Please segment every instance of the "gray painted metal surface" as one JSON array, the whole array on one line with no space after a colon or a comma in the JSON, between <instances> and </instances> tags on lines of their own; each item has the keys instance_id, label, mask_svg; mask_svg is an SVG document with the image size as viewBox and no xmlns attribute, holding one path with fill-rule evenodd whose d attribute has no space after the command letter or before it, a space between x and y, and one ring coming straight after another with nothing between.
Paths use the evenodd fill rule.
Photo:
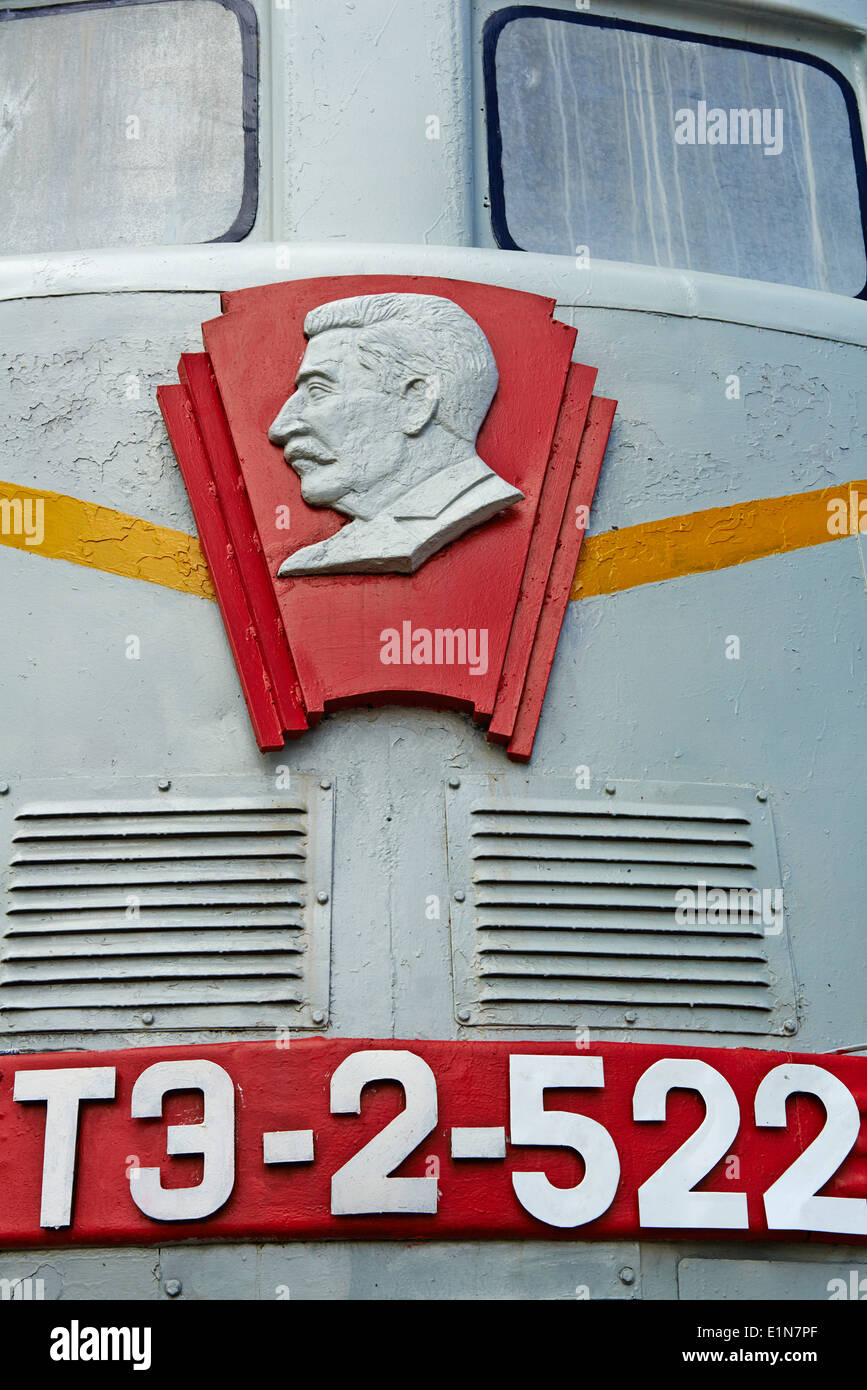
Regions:
<instances>
[{"instance_id":1,"label":"gray painted metal surface","mask_svg":"<svg viewBox=\"0 0 867 1390\"><path fill-rule=\"evenodd\" d=\"M261 213L248 244L54 253L51 247L0 261L0 416L8 482L67 494L188 532L194 529L185 491L154 403L155 385L171 380L179 353L200 348L199 323L219 313L219 291L273 280L356 273L445 275L546 293L579 332L576 356L601 367L596 390L621 399L589 534L732 503L843 484L865 473L863 386L867 324L864 304L833 295L694 273L494 251L487 210L476 40L490 4L372 0L352 9L329 0L280 10L258 4L262 38ZM450 776L517 775L462 714L415 709L342 710L278 754L258 754L216 605L170 590L4 547L4 680L12 713L0 732L0 774L18 805L27 779L91 778L94 797L117 795L117 777L173 780L207 776L223 788L240 779L267 799L287 772L335 780L331 1030L353 1037L524 1037L523 1027L468 1026L455 1019L444 784ZM798 965L798 1049L815 1052L867 1042L863 990L852 986L863 959L863 886L857 845L867 806L858 767L865 717L865 565L861 535L744 564L582 600L567 611L532 764L533 777L562 779L587 766L590 796L605 800L605 782L724 784L769 791L786 907L785 943ZM191 1297L353 1296L574 1296L675 1298L684 1297L721 1298L755 1287L813 1297L864 1253L848 1247L751 1247L749 1262L731 1245L542 1244L347 1244L10 1253L0 1256L0 1279L54 1269L56 1296L164 1298L164 1280L178 1278ZM695 23L712 32L739 33L770 43L784 23L793 41L838 63L865 102L863 3L837 0L816 12L783 2L723 8L696 0ZM601 1037L687 1042L671 1019L654 1028L608 1025ZM147 1027L114 1036L124 1046L160 1040ZM573 1025L534 1029L534 1037L572 1038ZM596 11L639 18L637 5L603 4ZM698 1027L687 1039L712 1046L720 1035ZM652 20L670 24L678 9L659 3ZM755 1046L755 1034L731 1033L728 1044ZM740 659L725 657L729 635L740 637ZM730 376L740 378L739 398L725 396ZM23 1035L16 1047L42 1046L39 1035ZM139 659L126 656L131 634L140 641ZM86 1029L64 1040L91 1047Z\"/></svg>"},{"instance_id":2,"label":"gray painted metal surface","mask_svg":"<svg viewBox=\"0 0 867 1390\"><path fill-rule=\"evenodd\" d=\"M143 1028L150 1043L181 1034L191 1042L215 1029L270 1031L325 1026L329 1007L334 792L331 780L316 774L277 774L275 791L267 795L260 779L213 777L66 779L24 784L0 801L0 834L10 846L4 935L0 948L0 1032L42 1039L40 1047L77 1046L82 1032L111 1033L127 1041Z\"/></svg>"},{"instance_id":3,"label":"gray painted metal surface","mask_svg":"<svg viewBox=\"0 0 867 1390\"><path fill-rule=\"evenodd\" d=\"M289 279L313 278L328 275L390 274L441 276L507 286L553 297L560 307L617 309L689 320L712 320L867 346L867 321L861 301L819 291L737 280L711 273L635 266L599 260L578 268L572 258L449 246L415 246L335 240L332 244L285 243L143 249L0 258L0 300L95 293L207 291L213 293Z\"/></svg>"},{"instance_id":4,"label":"gray painted metal surface","mask_svg":"<svg viewBox=\"0 0 867 1390\"><path fill-rule=\"evenodd\" d=\"M197 773L258 778L269 792L280 769L327 771L337 779L331 1026L345 1036L462 1036L454 1019L442 783L452 771L503 773L503 758L461 714L418 710L342 711L281 753L262 757L255 748L218 612L200 599L9 550L2 557L9 589L26 597L6 618L8 680L23 693L14 725L4 733L3 777L66 776L100 769L152 777ZM586 763L597 797L608 779L716 781L768 786L778 833L789 932L803 990L800 1048L816 1051L864 1041L863 1003L851 984L853 962L861 960L860 891L850 830L864 820L862 783L849 775L863 722L863 578L858 537L828 545L569 605L534 756L534 771L561 778ZM623 397L623 421L611 447L591 531L749 496L775 495L850 476L859 427L853 401L862 349L790 333L762 332L709 318L692 323L703 347L689 363L688 411L658 388L684 367L683 321L596 309L579 311L580 353L602 360L601 389ZM55 421L50 452L32 433L14 477L178 525L187 506L179 479L140 401L114 407L102 382L72 348L53 362L50 333L62 314L86 326L79 296L5 305L21 326L14 348L40 361L41 386L8 407L16 422L34 405ZM145 362L149 383L170 371L178 346L195 347L198 323L216 310L210 295L92 296L103 353L119 355L118 385L131 362ZM432 1287L451 1290L467 1278L468 1257L454 1247L433 1247L416 1256ZM385 1288L375 1255L346 1250L316 1257L355 1270L349 1288ZM797 436L813 439L811 461L788 440L789 414L781 405L807 362ZM81 448L91 419L124 441L99 485L99 448ZM719 385L730 362L753 383L746 406L726 401ZM607 1036L684 1041L677 1031L639 1032L624 1025ZM644 1296L675 1297L677 1286L667 1275L658 1285L643 1283ZM725 637L740 634L741 661L725 661ZM141 638L141 660L124 657L129 634ZM473 1030L474 1034L521 1037L521 1029ZM425 915L431 895L440 901L439 919ZM733 419L722 459L720 429ZM501 1288L520 1288L504 1273Z\"/></svg>"},{"instance_id":5,"label":"gray painted metal surface","mask_svg":"<svg viewBox=\"0 0 867 1390\"><path fill-rule=\"evenodd\" d=\"M640 1251L634 1242L585 1243L579 1246L532 1241L519 1244L495 1241L413 1245L384 1241L315 1243L299 1242L284 1245L222 1244L165 1247L145 1251L122 1248L108 1252L85 1250L26 1251L0 1255L0 1293L7 1297L3 1279L42 1281L34 1296L63 1301L103 1297L107 1280L112 1280L113 1296L121 1300L269 1300L294 1302L316 1300L550 1299L554 1300L633 1299L640 1296ZM8 1290L9 1299L16 1298L14 1287Z\"/></svg>"},{"instance_id":6,"label":"gray painted metal surface","mask_svg":"<svg viewBox=\"0 0 867 1390\"><path fill-rule=\"evenodd\" d=\"M153 1250L120 1248L108 1250L67 1249L11 1252L0 1255L0 1292L4 1301L98 1300L106 1298L108 1289L111 1297L123 1301L145 1301L160 1298L159 1251Z\"/></svg>"},{"instance_id":7,"label":"gray painted metal surface","mask_svg":"<svg viewBox=\"0 0 867 1390\"><path fill-rule=\"evenodd\" d=\"M797 1011L772 822L765 795L753 789L664 783L606 781L604 800L575 790L583 771L579 764L577 779L511 774L453 778L445 788L456 1014L462 1023L567 1026L577 1030L623 1026L698 1031L794 1035L797 1031Z\"/></svg>"},{"instance_id":8,"label":"gray painted metal surface","mask_svg":"<svg viewBox=\"0 0 867 1390\"><path fill-rule=\"evenodd\" d=\"M38 302L23 297L3 305L0 325L3 377L2 427L5 478L129 512L156 523L188 531L193 529L192 510L155 401L156 387L174 371L180 352L201 350L200 321L219 313L218 295L95 295L82 299L59 295Z\"/></svg>"},{"instance_id":9,"label":"gray painted metal surface","mask_svg":"<svg viewBox=\"0 0 867 1390\"><path fill-rule=\"evenodd\" d=\"M0 1253L0 1292L5 1300L42 1298L48 1302L103 1298L109 1280L113 1297L122 1301L273 1300L279 1302L437 1299L594 1301L650 1298L698 1300L838 1301L867 1293L867 1266L859 1247L827 1246L817 1259L815 1247L794 1255L766 1245L752 1246L749 1258L736 1258L731 1246L720 1245L718 1259L676 1243L638 1245L633 1242L455 1242L436 1245L351 1241L335 1243L169 1245L146 1250L121 1247L110 1251L57 1249ZM16 1293L15 1282L29 1280L31 1285Z\"/></svg>"},{"instance_id":10,"label":"gray painted metal surface","mask_svg":"<svg viewBox=\"0 0 867 1390\"><path fill-rule=\"evenodd\" d=\"M270 792L277 768L326 770L340 780L334 907L352 903L351 923L335 921L334 1005L342 1032L444 1035L451 1022L448 924L425 918L425 897L448 894L440 786L452 768L503 773L503 759L460 714L413 711L340 712L278 755L258 755L217 611L198 599L26 553L4 551L7 582L25 601L7 616L9 681L23 693L14 728L7 725L3 775L8 779L119 769L129 775L204 773L260 778ZM770 788L793 950L805 990L802 1046L812 1050L858 1043L865 1031L861 1001L843 985L860 950L860 894L849 828L863 822L861 784L848 775L864 712L862 537L853 537L736 567L585 600L569 606L533 759L533 771L562 778L584 763L599 794L608 778L730 782ZM749 497L777 496L853 476L860 428L855 404L861 348L703 319L689 329L695 350L685 364L683 321L640 313L579 310L579 353L602 363L599 388L623 401L591 521L591 532ZM14 332L4 394L17 483L51 488L187 529L188 503L153 407L151 392L180 347L195 348L199 321L217 309L212 296L138 294L81 299L17 300L2 309ZM722 386L729 365L751 384L741 401L727 401ZM140 398L126 401L123 381L137 365ZM741 660L725 660L725 638L740 635ZM141 638L141 660L125 658L127 636ZM823 928L832 913L836 949L828 953Z\"/></svg>"},{"instance_id":11,"label":"gray painted metal surface","mask_svg":"<svg viewBox=\"0 0 867 1390\"><path fill-rule=\"evenodd\" d=\"M692 1300L717 1300L736 1299L750 1301L840 1300L853 1297L861 1299L867 1295L867 1280L861 1292L861 1282L867 1275L867 1265L863 1260L846 1262L837 1266L831 1262L807 1260L742 1260L738 1261L686 1258L678 1264L678 1284L680 1298Z\"/></svg>"}]
</instances>

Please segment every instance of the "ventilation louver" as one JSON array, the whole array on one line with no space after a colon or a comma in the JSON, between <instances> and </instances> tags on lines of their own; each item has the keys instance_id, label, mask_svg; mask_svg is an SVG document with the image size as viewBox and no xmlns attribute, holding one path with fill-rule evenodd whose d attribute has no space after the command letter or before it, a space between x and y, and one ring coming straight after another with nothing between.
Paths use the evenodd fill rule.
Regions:
<instances>
[{"instance_id":1,"label":"ventilation louver","mask_svg":"<svg viewBox=\"0 0 867 1390\"><path fill-rule=\"evenodd\" d=\"M291 795L193 797L174 793L106 800L93 796L74 801L25 800L14 810L0 969L0 1032L8 1034L135 1029L150 1025L149 1031L274 1029L319 1026L327 1020L332 824L331 790L311 777L296 775Z\"/></svg>"},{"instance_id":2,"label":"ventilation louver","mask_svg":"<svg viewBox=\"0 0 867 1390\"><path fill-rule=\"evenodd\" d=\"M795 1025L794 986L781 901L780 877L769 807L747 788L624 783L602 800L576 795L572 784L544 778L467 777L447 792L453 951L457 1016L464 1023L653 1029L792 1034ZM694 916L683 921L683 906L692 901Z\"/></svg>"}]
</instances>

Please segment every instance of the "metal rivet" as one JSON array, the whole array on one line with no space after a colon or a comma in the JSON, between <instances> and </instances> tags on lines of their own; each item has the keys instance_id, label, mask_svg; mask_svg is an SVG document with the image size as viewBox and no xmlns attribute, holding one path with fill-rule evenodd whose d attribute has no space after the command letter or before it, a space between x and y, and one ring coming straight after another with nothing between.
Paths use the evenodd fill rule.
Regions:
<instances>
[{"instance_id":1,"label":"metal rivet","mask_svg":"<svg viewBox=\"0 0 867 1390\"><path fill-rule=\"evenodd\" d=\"M322 905L328 904L329 899L329 895L325 890L317 892L317 902Z\"/></svg>"},{"instance_id":2,"label":"metal rivet","mask_svg":"<svg viewBox=\"0 0 867 1390\"><path fill-rule=\"evenodd\" d=\"M314 1024L319 1025L324 1024L326 1017L324 1011L318 1009L313 1011L311 1016Z\"/></svg>"},{"instance_id":3,"label":"metal rivet","mask_svg":"<svg viewBox=\"0 0 867 1390\"><path fill-rule=\"evenodd\" d=\"M460 902L465 902L465 892L462 890L455 890L454 897L455 901Z\"/></svg>"},{"instance_id":4,"label":"metal rivet","mask_svg":"<svg viewBox=\"0 0 867 1390\"><path fill-rule=\"evenodd\" d=\"M797 1030L797 1024L795 1020L791 1019L786 1019L782 1025L784 1034L794 1034Z\"/></svg>"},{"instance_id":5,"label":"metal rivet","mask_svg":"<svg viewBox=\"0 0 867 1390\"><path fill-rule=\"evenodd\" d=\"M616 792L616 785L610 781L605 783L604 791L608 794L613 796Z\"/></svg>"},{"instance_id":6,"label":"metal rivet","mask_svg":"<svg viewBox=\"0 0 867 1390\"><path fill-rule=\"evenodd\" d=\"M9 793L10 788L8 783L4 781L5 782L0 782L0 795L5 795Z\"/></svg>"},{"instance_id":7,"label":"metal rivet","mask_svg":"<svg viewBox=\"0 0 867 1390\"><path fill-rule=\"evenodd\" d=\"M149 1012L145 1012L142 1016L142 1023L147 1026L152 1025L154 1021L154 1017L153 1013Z\"/></svg>"},{"instance_id":8,"label":"metal rivet","mask_svg":"<svg viewBox=\"0 0 867 1390\"><path fill-rule=\"evenodd\" d=\"M450 788L454 789L458 789L461 784L460 778L456 776L451 776L448 780L448 784Z\"/></svg>"},{"instance_id":9,"label":"metal rivet","mask_svg":"<svg viewBox=\"0 0 867 1390\"><path fill-rule=\"evenodd\" d=\"M469 1021L470 1017L470 1012L466 1009L461 1009L457 1011L457 1017L460 1022L465 1023Z\"/></svg>"},{"instance_id":10,"label":"metal rivet","mask_svg":"<svg viewBox=\"0 0 867 1390\"><path fill-rule=\"evenodd\" d=\"M332 784L331 780L327 778L323 778L320 782L320 788L326 791L331 789Z\"/></svg>"},{"instance_id":11,"label":"metal rivet","mask_svg":"<svg viewBox=\"0 0 867 1390\"><path fill-rule=\"evenodd\" d=\"M632 1284L635 1280L635 1272L633 1268L628 1266L622 1268L619 1272L619 1278L621 1282L627 1285Z\"/></svg>"},{"instance_id":12,"label":"metal rivet","mask_svg":"<svg viewBox=\"0 0 867 1390\"><path fill-rule=\"evenodd\" d=\"M165 1281L164 1286L165 1293L172 1298L179 1296L182 1292L182 1284L180 1280L173 1278Z\"/></svg>"},{"instance_id":13,"label":"metal rivet","mask_svg":"<svg viewBox=\"0 0 867 1390\"><path fill-rule=\"evenodd\" d=\"M633 1024L637 1021L638 1015L635 1010L629 1010L624 1014L625 1021L629 1024Z\"/></svg>"},{"instance_id":14,"label":"metal rivet","mask_svg":"<svg viewBox=\"0 0 867 1390\"><path fill-rule=\"evenodd\" d=\"M765 803L768 799L768 795L767 791L762 790L756 793L756 797L757 801L761 803Z\"/></svg>"},{"instance_id":15,"label":"metal rivet","mask_svg":"<svg viewBox=\"0 0 867 1390\"><path fill-rule=\"evenodd\" d=\"M168 791L171 787L171 783L170 779L164 778L158 781L158 789L163 792Z\"/></svg>"}]
</instances>

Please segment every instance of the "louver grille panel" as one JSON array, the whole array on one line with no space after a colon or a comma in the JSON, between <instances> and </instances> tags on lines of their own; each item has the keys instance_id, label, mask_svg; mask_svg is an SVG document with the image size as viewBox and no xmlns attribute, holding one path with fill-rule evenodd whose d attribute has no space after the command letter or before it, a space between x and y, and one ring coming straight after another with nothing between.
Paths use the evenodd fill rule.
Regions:
<instances>
[{"instance_id":1,"label":"louver grille panel","mask_svg":"<svg viewBox=\"0 0 867 1390\"><path fill-rule=\"evenodd\" d=\"M562 798L531 795L541 779L463 778L461 788L447 791L456 1001L460 1021L487 1024L660 1028L763 1033L793 1031L794 990L780 902L779 872L769 811L746 789L661 786L651 792L625 783L616 802L577 798L570 785ZM696 912L686 924L682 918L683 888L693 890Z\"/></svg>"},{"instance_id":2,"label":"louver grille panel","mask_svg":"<svg viewBox=\"0 0 867 1390\"><path fill-rule=\"evenodd\" d=\"M311 1027L326 1021L330 924L316 893L331 897L331 787L299 775L292 779L299 793L292 798L166 796L101 802L95 797L71 803L23 802L12 816L4 930L0 960L0 1028L7 1033L130 1029L151 1023L151 1031Z\"/></svg>"}]
</instances>

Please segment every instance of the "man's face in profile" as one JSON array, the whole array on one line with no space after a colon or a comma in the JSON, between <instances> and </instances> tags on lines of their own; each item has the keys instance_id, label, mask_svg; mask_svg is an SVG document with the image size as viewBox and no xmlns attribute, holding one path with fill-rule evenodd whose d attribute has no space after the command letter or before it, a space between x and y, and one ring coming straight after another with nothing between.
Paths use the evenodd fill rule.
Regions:
<instances>
[{"instance_id":1,"label":"man's face in profile","mask_svg":"<svg viewBox=\"0 0 867 1390\"><path fill-rule=\"evenodd\" d=\"M296 390L285 403L269 431L270 442L283 446L284 457L300 478L303 500L314 506L333 506L357 516L367 517L376 511L376 505L365 505L365 495L394 474L406 453L407 439L402 426L401 396L383 391L374 372L360 364L357 349L358 329L325 330L310 340L295 381Z\"/></svg>"}]
</instances>

